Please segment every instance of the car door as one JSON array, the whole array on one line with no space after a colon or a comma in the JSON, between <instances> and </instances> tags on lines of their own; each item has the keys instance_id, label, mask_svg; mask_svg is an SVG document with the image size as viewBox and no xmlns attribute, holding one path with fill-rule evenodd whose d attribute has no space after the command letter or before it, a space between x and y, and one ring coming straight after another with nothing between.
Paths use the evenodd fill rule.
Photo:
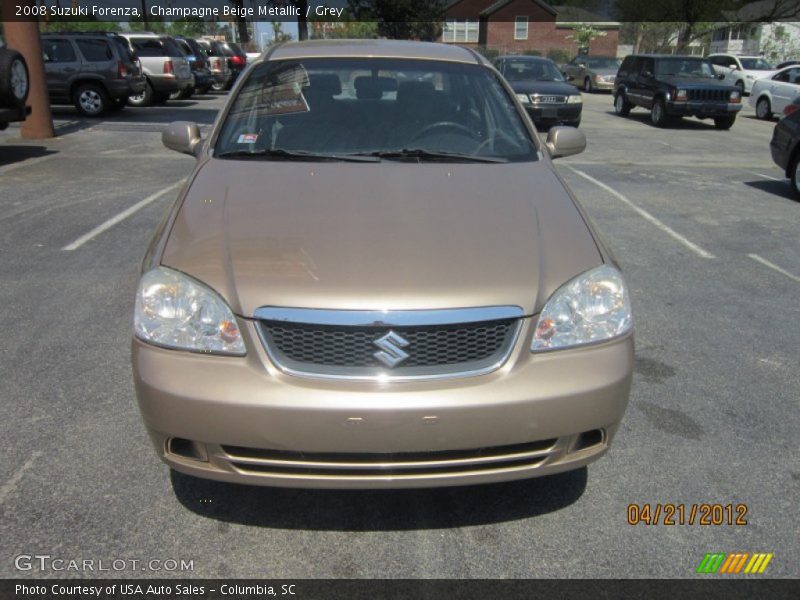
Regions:
<instances>
[{"instance_id":1,"label":"car door","mask_svg":"<svg viewBox=\"0 0 800 600\"><path fill-rule=\"evenodd\" d=\"M779 113L800 94L800 67L794 67L780 72L771 78L770 82L766 86L770 91L772 98L771 103L773 112Z\"/></svg>"},{"instance_id":2,"label":"car door","mask_svg":"<svg viewBox=\"0 0 800 600\"><path fill-rule=\"evenodd\" d=\"M48 37L42 40L42 46L48 90L51 99L63 99L69 96L70 84L80 71L81 63L75 48L71 41L66 38Z\"/></svg>"},{"instance_id":3,"label":"car door","mask_svg":"<svg viewBox=\"0 0 800 600\"><path fill-rule=\"evenodd\" d=\"M576 57L564 66L564 75L566 80L571 83L577 84L576 82L580 80L579 78L580 66L579 67L580 57Z\"/></svg>"},{"instance_id":4,"label":"car door","mask_svg":"<svg viewBox=\"0 0 800 600\"><path fill-rule=\"evenodd\" d=\"M636 98L636 104L646 108L651 108L655 89L655 79L654 75L655 65L655 60L651 57L639 57L637 61L636 70L636 74L633 80L635 86L634 91Z\"/></svg>"}]
</instances>

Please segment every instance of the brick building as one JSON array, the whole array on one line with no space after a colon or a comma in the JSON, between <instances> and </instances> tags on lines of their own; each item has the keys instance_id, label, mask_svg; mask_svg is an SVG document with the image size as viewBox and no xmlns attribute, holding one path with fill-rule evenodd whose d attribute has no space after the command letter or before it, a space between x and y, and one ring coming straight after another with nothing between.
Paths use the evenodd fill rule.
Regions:
<instances>
[{"instance_id":1,"label":"brick building","mask_svg":"<svg viewBox=\"0 0 800 600\"><path fill-rule=\"evenodd\" d=\"M448 5L441 42L470 46L482 46L500 53L521 53L533 51L546 55L555 50L574 57L578 52L578 44L568 37L573 35L575 26L587 22L597 29L604 31L606 35L591 41L589 53L616 56L619 37L620 22L603 21L601 17L582 10L569 7L554 7L541 0L454 0Z\"/></svg>"}]
</instances>

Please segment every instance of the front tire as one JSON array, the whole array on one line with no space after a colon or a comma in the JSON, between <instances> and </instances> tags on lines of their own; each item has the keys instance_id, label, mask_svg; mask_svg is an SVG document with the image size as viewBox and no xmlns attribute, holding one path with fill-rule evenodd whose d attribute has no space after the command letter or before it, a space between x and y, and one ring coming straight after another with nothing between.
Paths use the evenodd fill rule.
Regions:
<instances>
[{"instance_id":1,"label":"front tire","mask_svg":"<svg viewBox=\"0 0 800 600\"><path fill-rule=\"evenodd\" d=\"M758 100L756 107L756 118L764 120L768 120L772 118L771 104L769 99L767 97L763 97Z\"/></svg>"},{"instance_id":2,"label":"front tire","mask_svg":"<svg viewBox=\"0 0 800 600\"><path fill-rule=\"evenodd\" d=\"M592 82L590 77L586 77L584 81L584 91L588 93L592 93L593 91L593 87Z\"/></svg>"},{"instance_id":3,"label":"front tire","mask_svg":"<svg viewBox=\"0 0 800 600\"><path fill-rule=\"evenodd\" d=\"M92 84L82 84L76 89L73 95L73 102L78 112L87 117L98 117L104 114L108 109L110 104L110 100L104 88L98 85Z\"/></svg>"},{"instance_id":4,"label":"front tire","mask_svg":"<svg viewBox=\"0 0 800 600\"><path fill-rule=\"evenodd\" d=\"M793 195L795 199L800 202L800 152L793 158L792 166L790 170L791 176L791 182Z\"/></svg>"},{"instance_id":5,"label":"front tire","mask_svg":"<svg viewBox=\"0 0 800 600\"><path fill-rule=\"evenodd\" d=\"M730 129L733 125L735 121L736 117L732 116L733 117L718 117L714 119L715 128L721 130L726 130Z\"/></svg>"},{"instance_id":6,"label":"front tire","mask_svg":"<svg viewBox=\"0 0 800 600\"><path fill-rule=\"evenodd\" d=\"M651 123L657 127L664 127L668 120L668 116L666 112L665 104L663 98L658 98L654 100L651 110Z\"/></svg>"},{"instance_id":7,"label":"front tire","mask_svg":"<svg viewBox=\"0 0 800 600\"><path fill-rule=\"evenodd\" d=\"M614 105L615 113L619 116L625 117L630 113L632 106L623 93L620 89L615 97L614 101Z\"/></svg>"},{"instance_id":8,"label":"front tire","mask_svg":"<svg viewBox=\"0 0 800 600\"><path fill-rule=\"evenodd\" d=\"M24 58L19 52L6 48L0 48L0 82L0 106L24 106L27 100L30 87L29 72Z\"/></svg>"}]
</instances>

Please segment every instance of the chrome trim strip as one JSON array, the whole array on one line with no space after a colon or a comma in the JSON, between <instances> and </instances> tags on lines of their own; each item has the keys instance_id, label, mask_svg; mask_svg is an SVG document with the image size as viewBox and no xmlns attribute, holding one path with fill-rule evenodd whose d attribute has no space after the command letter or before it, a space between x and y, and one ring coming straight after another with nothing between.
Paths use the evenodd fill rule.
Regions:
<instances>
[{"instance_id":1,"label":"chrome trim strip","mask_svg":"<svg viewBox=\"0 0 800 600\"><path fill-rule=\"evenodd\" d=\"M508 306L423 310L337 310L267 306L254 310L254 318L261 320L320 325L364 327L375 326L411 326L444 325L513 319L518 319L524 317L524 311L520 306Z\"/></svg>"}]
</instances>

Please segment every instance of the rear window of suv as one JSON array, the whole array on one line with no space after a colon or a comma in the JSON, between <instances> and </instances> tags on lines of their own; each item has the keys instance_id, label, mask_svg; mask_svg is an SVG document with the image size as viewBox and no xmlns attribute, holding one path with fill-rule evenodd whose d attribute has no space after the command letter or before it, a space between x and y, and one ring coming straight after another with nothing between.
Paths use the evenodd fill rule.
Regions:
<instances>
[{"instance_id":1,"label":"rear window of suv","mask_svg":"<svg viewBox=\"0 0 800 600\"><path fill-rule=\"evenodd\" d=\"M114 56L111 48L108 42L103 39L76 39L75 41L81 53L86 61L93 62L103 62L113 60Z\"/></svg>"},{"instance_id":2,"label":"rear window of suv","mask_svg":"<svg viewBox=\"0 0 800 600\"><path fill-rule=\"evenodd\" d=\"M175 57L181 57L186 56L184 52L174 40L170 38L162 38L161 40L163 44L168 56Z\"/></svg>"},{"instance_id":3,"label":"rear window of suv","mask_svg":"<svg viewBox=\"0 0 800 600\"><path fill-rule=\"evenodd\" d=\"M159 39L151 38L131 38L131 42L137 54L141 57L162 57L167 56L163 44Z\"/></svg>"}]
</instances>

